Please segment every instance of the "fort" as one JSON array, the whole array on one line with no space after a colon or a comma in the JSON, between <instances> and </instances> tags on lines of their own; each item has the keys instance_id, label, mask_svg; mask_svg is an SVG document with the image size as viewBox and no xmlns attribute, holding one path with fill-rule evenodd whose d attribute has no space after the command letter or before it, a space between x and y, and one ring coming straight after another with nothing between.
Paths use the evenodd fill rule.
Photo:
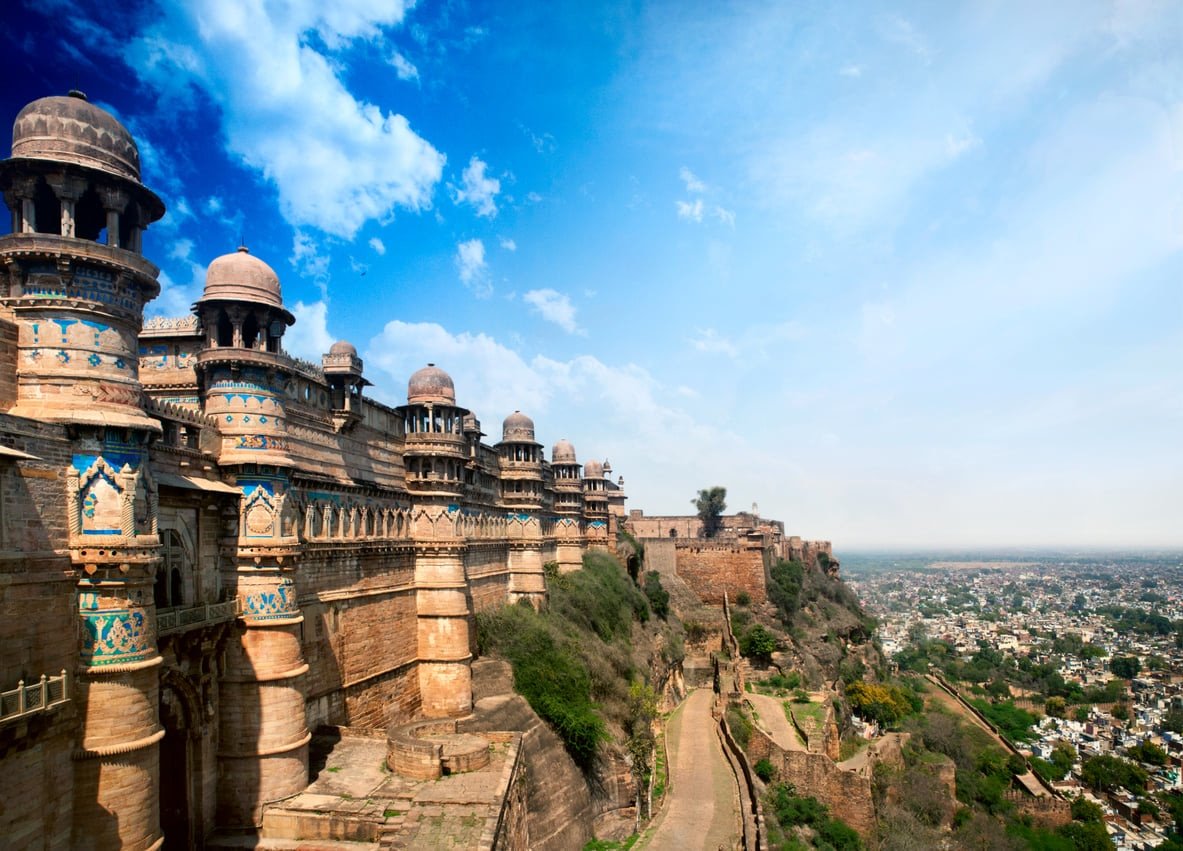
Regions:
<instances>
[{"instance_id":1,"label":"fort","mask_svg":"<svg viewBox=\"0 0 1183 851\"><path fill-rule=\"evenodd\" d=\"M368 396L363 362L349 342L338 342L315 364L286 355L282 337L294 321L273 268L243 248L213 260L191 316L144 321L144 305L159 293L158 270L142 253L142 233L165 214L163 202L141 182L137 144L122 124L77 93L30 102L15 119L11 158L0 162L0 189L11 215L11 232L0 238L0 761L5 783L0 832L11 847L200 848L218 831L257 831L269 804L295 797L309 786L309 743L318 727L379 731L389 766L415 776L498 769L488 789L501 789L479 843L521 847L520 739L491 732L487 752L433 743L432 734L450 732L471 746L473 734L455 728L472 710L473 614L506 603L544 604L544 563L575 570L587 550L613 547L624 512L623 480L611 481L607 462L579 463L574 446L560 439L547 458L529 416L512 411L492 445L442 368L429 364L409 377L406 404L391 407Z\"/></svg>"}]
</instances>

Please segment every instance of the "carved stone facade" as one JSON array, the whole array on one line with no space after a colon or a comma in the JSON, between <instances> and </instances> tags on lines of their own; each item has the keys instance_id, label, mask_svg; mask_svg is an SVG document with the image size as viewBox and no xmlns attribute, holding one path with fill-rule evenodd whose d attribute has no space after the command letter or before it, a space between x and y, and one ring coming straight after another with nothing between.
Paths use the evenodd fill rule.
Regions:
<instances>
[{"instance_id":1,"label":"carved stone facade","mask_svg":"<svg viewBox=\"0 0 1183 851\"><path fill-rule=\"evenodd\" d=\"M516 411L505 420L501 442L487 446L477 417L458 403L451 377L431 364L410 377L406 404L394 408L367 397L363 363L351 345L339 341L316 365L285 355L281 339L291 323L274 270L244 249L215 259L192 316L143 322L143 306L159 292L156 267L141 256L141 232L163 214L163 203L141 183L136 142L115 119L76 94L30 103L15 121L12 157L0 163L0 186L11 215L11 233L0 237L0 686L0 770L10 781L0 816L0 834L23 845L138 849L201 847L216 830L256 829L267 805L306 788L311 731L323 724L389 730L424 718L453 719L470 713L474 612L510 602L545 602L544 563L574 569L586 548L612 546L624 509L623 481L611 482L607 462L580 466L569 442L559 441L549 463L529 418ZM45 674L54 698L10 707L7 694Z\"/></svg>"}]
</instances>

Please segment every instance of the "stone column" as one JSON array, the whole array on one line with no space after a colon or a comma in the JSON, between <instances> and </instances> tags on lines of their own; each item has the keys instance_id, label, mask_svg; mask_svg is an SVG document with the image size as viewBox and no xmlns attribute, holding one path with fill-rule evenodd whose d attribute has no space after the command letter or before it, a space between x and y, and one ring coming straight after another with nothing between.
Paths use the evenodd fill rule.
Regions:
<instances>
[{"instance_id":1,"label":"stone column","mask_svg":"<svg viewBox=\"0 0 1183 851\"><path fill-rule=\"evenodd\" d=\"M113 247L120 247L119 234L120 216L126 207L129 197L127 193L121 189L107 188L99 188L99 197L106 212L107 222L107 244Z\"/></svg>"},{"instance_id":2,"label":"stone column","mask_svg":"<svg viewBox=\"0 0 1183 851\"><path fill-rule=\"evenodd\" d=\"M80 724L79 744L74 753L74 777L73 848L156 849L164 842L159 825L159 742L165 734L158 721L160 656L156 646L155 610L151 582L155 549L139 551L105 546L101 556L127 557L130 562L86 565L79 586L79 611L82 639L77 683Z\"/></svg>"},{"instance_id":3,"label":"stone column","mask_svg":"<svg viewBox=\"0 0 1183 851\"><path fill-rule=\"evenodd\" d=\"M243 560L237 574L240 619L227 647L221 690L219 769L217 820L220 826L230 828L258 827L265 804L301 792L308 784L308 747L311 737L305 722L305 701L301 682L309 667L303 658L301 644L302 615L297 602L291 561L273 554L256 562Z\"/></svg>"},{"instance_id":4,"label":"stone column","mask_svg":"<svg viewBox=\"0 0 1183 851\"><path fill-rule=\"evenodd\" d=\"M61 203L61 236L75 237L75 206L77 201L87 189L87 182L79 178L61 174L48 177L47 182Z\"/></svg>"},{"instance_id":5,"label":"stone column","mask_svg":"<svg viewBox=\"0 0 1183 851\"><path fill-rule=\"evenodd\" d=\"M36 189L37 177L28 176L14 179L12 185L12 192L19 201L19 233L36 233L36 215L34 198ZM14 227L14 232L18 232L18 228Z\"/></svg>"},{"instance_id":6,"label":"stone column","mask_svg":"<svg viewBox=\"0 0 1183 851\"><path fill-rule=\"evenodd\" d=\"M462 544L416 545L415 573L418 634L419 677L422 713L428 718L459 717L471 714L472 704L471 685L470 616Z\"/></svg>"}]
</instances>

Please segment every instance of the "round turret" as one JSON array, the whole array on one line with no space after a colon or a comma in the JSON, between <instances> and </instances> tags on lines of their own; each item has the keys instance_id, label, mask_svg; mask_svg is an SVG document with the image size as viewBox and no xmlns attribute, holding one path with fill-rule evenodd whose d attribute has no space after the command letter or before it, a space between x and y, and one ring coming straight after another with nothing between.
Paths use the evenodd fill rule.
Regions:
<instances>
[{"instance_id":1,"label":"round turret","mask_svg":"<svg viewBox=\"0 0 1183 851\"><path fill-rule=\"evenodd\" d=\"M519 411L515 411L503 421L503 442L535 441L535 426L533 420Z\"/></svg>"},{"instance_id":2,"label":"round turret","mask_svg":"<svg viewBox=\"0 0 1183 851\"><path fill-rule=\"evenodd\" d=\"M12 157L73 163L140 183L140 160L137 145L128 130L110 114L89 102L81 92L71 92L69 96L52 96L33 101L21 110L13 125Z\"/></svg>"},{"instance_id":3,"label":"round turret","mask_svg":"<svg viewBox=\"0 0 1183 851\"><path fill-rule=\"evenodd\" d=\"M408 404L413 405L430 403L434 404L455 405L455 391L453 381L447 373L430 362L427 366L415 372L408 381Z\"/></svg>"},{"instance_id":4,"label":"round turret","mask_svg":"<svg viewBox=\"0 0 1183 851\"><path fill-rule=\"evenodd\" d=\"M240 246L235 252L223 255L213 260L207 270L204 292L197 304L212 301L230 301L265 305L280 309L285 315L288 325L294 324L294 317L284 309L279 279L274 270L266 263L250 254L246 246Z\"/></svg>"},{"instance_id":5,"label":"round turret","mask_svg":"<svg viewBox=\"0 0 1183 851\"><path fill-rule=\"evenodd\" d=\"M565 439L560 439L554 446L552 452L552 464L573 464L577 463L575 448L570 442Z\"/></svg>"},{"instance_id":6,"label":"round turret","mask_svg":"<svg viewBox=\"0 0 1183 851\"><path fill-rule=\"evenodd\" d=\"M604 476L604 469L603 464L598 461L593 460L588 462L584 465L584 479L602 479Z\"/></svg>"},{"instance_id":7,"label":"round turret","mask_svg":"<svg viewBox=\"0 0 1183 851\"><path fill-rule=\"evenodd\" d=\"M357 351L355 346L343 339L332 344L329 350L329 354L335 356L348 356L352 357L357 356Z\"/></svg>"}]
</instances>

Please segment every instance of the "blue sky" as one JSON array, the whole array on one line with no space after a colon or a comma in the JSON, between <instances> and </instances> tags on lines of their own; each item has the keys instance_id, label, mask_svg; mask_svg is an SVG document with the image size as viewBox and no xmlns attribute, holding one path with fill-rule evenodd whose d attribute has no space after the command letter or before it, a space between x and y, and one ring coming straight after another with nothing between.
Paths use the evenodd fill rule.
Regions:
<instances>
[{"instance_id":1,"label":"blue sky","mask_svg":"<svg viewBox=\"0 0 1183 851\"><path fill-rule=\"evenodd\" d=\"M410 372L431 360L446 369L494 442L513 409L530 413L546 446L570 438L583 461L609 458L635 506L651 513L686 513L698 487L727 486L730 506L784 519L793 532L850 547L935 545L1183 546L1183 7L1176 2L918 3L518 3L207 0L162 5L40 2L7 10L0 38L4 117L32 99L78 87L129 125L140 143L145 181L165 199L170 213L146 234L145 252L161 266L164 291L148 312L181 315L199 293L207 262L244 241L277 270L297 322L285 341L290 352L314 359L340 337L358 345L376 398L401 404Z\"/></svg>"}]
</instances>

